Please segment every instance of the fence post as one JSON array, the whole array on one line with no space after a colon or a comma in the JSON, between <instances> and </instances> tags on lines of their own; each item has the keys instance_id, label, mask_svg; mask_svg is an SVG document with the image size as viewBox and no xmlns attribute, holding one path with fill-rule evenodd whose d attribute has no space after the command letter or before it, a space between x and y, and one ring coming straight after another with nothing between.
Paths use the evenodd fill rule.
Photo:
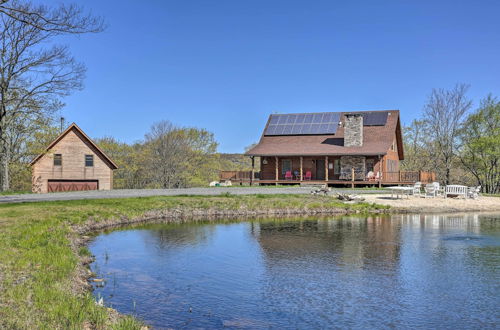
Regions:
<instances>
[{"instance_id":1,"label":"fence post","mask_svg":"<svg viewBox=\"0 0 500 330\"><path fill-rule=\"evenodd\" d=\"M355 175L355 171L353 167L351 170L351 188L354 188Z\"/></svg>"}]
</instances>

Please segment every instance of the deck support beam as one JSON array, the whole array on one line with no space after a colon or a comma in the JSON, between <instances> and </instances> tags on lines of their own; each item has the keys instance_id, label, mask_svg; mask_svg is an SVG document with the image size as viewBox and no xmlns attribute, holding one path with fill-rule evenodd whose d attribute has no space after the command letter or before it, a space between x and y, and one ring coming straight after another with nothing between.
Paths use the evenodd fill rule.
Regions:
<instances>
[{"instance_id":1,"label":"deck support beam","mask_svg":"<svg viewBox=\"0 0 500 330\"><path fill-rule=\"evenodd\" d=\"M278 181L279 179L279 167L278 158L279 157L275 156L275 180ZM276 182L276 185L278 185L278 182Z\"/></svg>"},{"instance_id":2,"label":"deck support beam","mask_svg":"<svg viewBox=\"0 0 500 330\"><path fill-rule=\"evenodd\" d=\"M378 187L381 188L382 186L382 182L383 166L383 157L382 159L380 155L378 156L379 160L379 178Z\"/></svg>"},{"instance_id":3,"label":"deck support beam","mask_svg":"<svg viewBox=\"0 0 500 330\"><path fill-rule=\"evenodd\" d=\"M300 181L303 181L303 158L304 157L300 156Z\"/></svg>"}]
</instances>

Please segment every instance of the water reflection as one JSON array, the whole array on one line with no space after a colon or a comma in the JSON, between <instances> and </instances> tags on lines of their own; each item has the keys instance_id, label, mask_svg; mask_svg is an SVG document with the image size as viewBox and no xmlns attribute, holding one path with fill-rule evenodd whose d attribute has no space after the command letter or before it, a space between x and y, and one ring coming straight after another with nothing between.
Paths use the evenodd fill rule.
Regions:
<instances>
[{"instance_id":1,"label":"water reflection","mask_svg":"<svg viewBox=\"0 0 500 330\"><path fill-rule=\"evenodd\" d=\"M119 311L137 315L156 327L305 328L346 327L355 328L390 327L475 327L495 327L499 320L499 314L500 220L500 215L455 214L442 215L405 215L274 220L212 224L151 225L116 231L97 237L90 250L97 256L92 268L107 279L106 285L94 292Z\"/></svg>"}]
</instances>

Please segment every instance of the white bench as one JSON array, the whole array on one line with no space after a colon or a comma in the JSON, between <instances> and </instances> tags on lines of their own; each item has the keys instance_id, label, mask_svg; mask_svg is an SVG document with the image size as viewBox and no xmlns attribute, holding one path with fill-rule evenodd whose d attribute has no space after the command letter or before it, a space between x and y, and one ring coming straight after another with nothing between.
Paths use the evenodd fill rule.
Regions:
<instances>
[{"instance_id":1,"label":"white bench","mask_svg":"<svg viewBox=\"0 0 500 330\"><path fill-rule=\"evenodd\" d=\"M448 195L454 195L463 196L466 200L468 197L468 188L467 186L457 185L448 185L445 187L444 196L446 199Z\"/></svg>"}]
</instances>

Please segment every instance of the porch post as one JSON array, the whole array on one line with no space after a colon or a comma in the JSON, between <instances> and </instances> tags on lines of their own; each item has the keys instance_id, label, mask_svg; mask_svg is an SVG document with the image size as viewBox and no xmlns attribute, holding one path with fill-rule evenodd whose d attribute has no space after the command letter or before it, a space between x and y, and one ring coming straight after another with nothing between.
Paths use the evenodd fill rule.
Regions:
<instances>
[{"instance_id":1,"label":"porch post","mask_svg":"<svg viewBox=\"0 0 500 330\"><path fill-rule=\"evenodd\" d=\"M252 166L250 182L250 186L252 186L254 180L255 168L255 158L253 155L251 158L252 162Z\"/></svg>"},{"instance_id":2,"label":"porch post","mask_svg":"<svg viewBox=\"0 0 500 330\"><path fill-rule=\"evenodd\" d=\"M277 181L279 180L278 167L278 158L279 157L275 156L275 180ZM275 183L278 184L278 182Z\"/></svg>"},{"instance_id":3,"label":"porch post","mask_svg":"<svg viewBox=\"0 0 500 330\"><path fill-rule=\"evenodd\" d=\"M379 180L378 185L380 189L382 187L381 183L383 172L383 160L380 155L378 156L379 160Z\"/></svg>"},{"instance_id":4,"label":"porch post","mask_svg":"<svg viewBox=\"0 0 500 330\"><path fill-rule=\"evenodd\" d=\"M328 175L328 156L325 156L325 181L328 181L329 180Z\"/></svg>"},{"instance_id":5,"label":"porch post","mask_svg":"<svg viewBox=\"0 0 500 330\"><path fill-rule=\"evenodd\" d=\"M303 156L300 156L300 181L303 181Z\"/></svg>"}]
</instances>

